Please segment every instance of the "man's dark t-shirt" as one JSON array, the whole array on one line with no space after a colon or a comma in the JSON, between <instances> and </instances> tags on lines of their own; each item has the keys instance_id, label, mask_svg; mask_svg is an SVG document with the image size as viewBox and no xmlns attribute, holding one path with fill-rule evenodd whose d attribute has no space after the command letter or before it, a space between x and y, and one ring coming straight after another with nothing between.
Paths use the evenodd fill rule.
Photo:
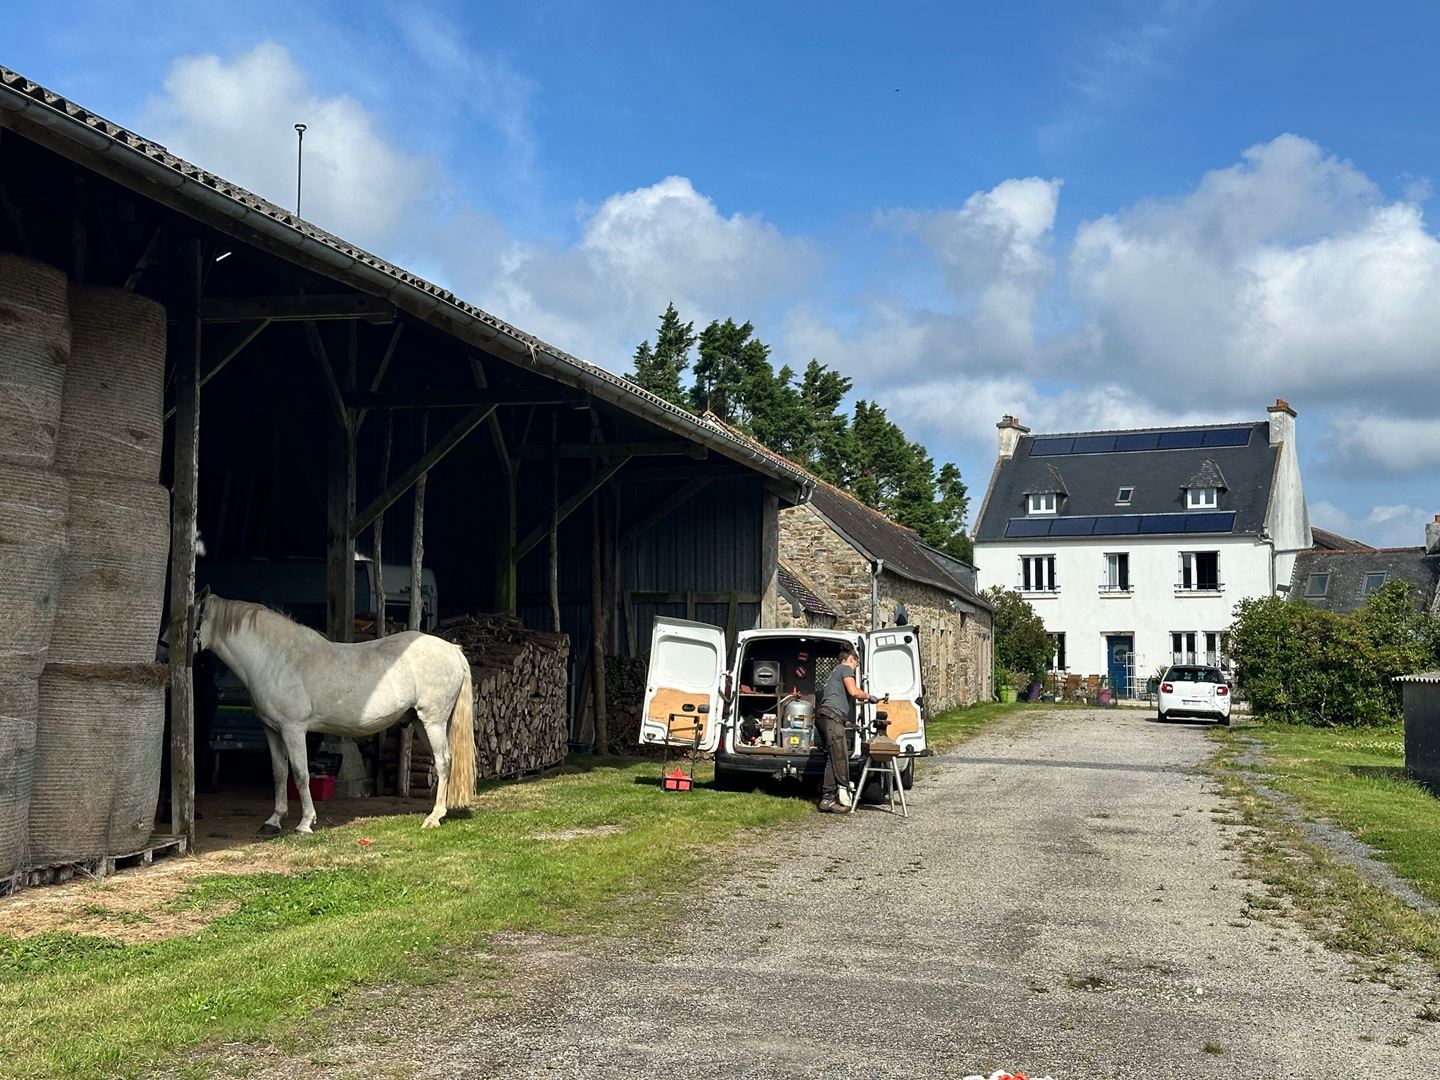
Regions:
<instances>
[{"instance_id":1,"label":"man's dark t-shirt","mask_svg":"<svg viewBox=\"0 0 1440 1080\"><path fill-rule=\"evenodd\" d=\"M826 682L819 703L820 708L828 710L843 719L849 727L855 724L855 702L845 688L844 681L847 677L853 678L857 677L856 667L850 664L838 664L833 670Z\"/></svg>"}]
</instances>

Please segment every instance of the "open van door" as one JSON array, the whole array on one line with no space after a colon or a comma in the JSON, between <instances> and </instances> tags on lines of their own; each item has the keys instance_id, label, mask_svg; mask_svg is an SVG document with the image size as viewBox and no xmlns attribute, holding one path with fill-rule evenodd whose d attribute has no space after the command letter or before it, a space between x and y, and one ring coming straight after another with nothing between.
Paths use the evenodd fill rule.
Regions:
<instances>
[{"instance_id":1,"label":"open van door","mask_svg":"<svg viewBox=\"0 0 1440 1080\"><path fill-rule=\"evenodd\" d=\"M726 670L726 632L717 626L673 618L655 617L640 734L641 744L669 744L679 747L696 747L705 751L713 751L718 744L722 720L721 684Z\"/></svg>"},{"instance_id":2,"label":"open van door","mask_svg":"<svg viewBox=\"0 0 1440 1080\"><path fill-rule=\"evenodd\" d=\"M866 654L864 665L869 693L879 696L889 695L890 702L873 707L888 714L888 735L899 744L903 753L919 753L925 750L924 699L919 649L918 631L911 625L866 632Z\"/></svg>"}]
</instances>

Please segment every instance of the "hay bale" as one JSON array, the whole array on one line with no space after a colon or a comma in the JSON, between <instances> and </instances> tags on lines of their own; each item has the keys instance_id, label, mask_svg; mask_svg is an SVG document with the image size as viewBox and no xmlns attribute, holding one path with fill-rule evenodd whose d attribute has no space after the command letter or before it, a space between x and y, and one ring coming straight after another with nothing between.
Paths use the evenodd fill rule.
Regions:
<instances>
[{"instance_id":1,"label":"hay bale","mask_svg":"<svg viewBox=\"0 0 1440 1080\"><path fill-rule=\"evenodd\" d=\"M152 483L159 481L163 439L163 395L166 343L165 307L146 298L117 289L77 285L70 290L69 305L71 344L54 466L65 473L99 473Z\"/></svg>"},{"instance_id":2,"label":"hay bale","mask_svg":"<svg viewBox=\"0 0 1440 1080\"><path fill-rule=\"evenodd\" d=\"M35 867L112 855L128 855L144 848L152 832L160 783L164 714L164 668L151 663L126 667L49 664L42 673L28 823L28 866Z\"/></svg>"},{"instance_id":3,"label":"hay bale","mask_svg":"<svg viewBox=\"0 0 1440 1080\"><path fill-rule=\"evenodd\" d=\"M157 485L92 475L71 475L68 546L62 565L60 597L48 654L49 663L141 663L154 660L162 615L168 551L169 492Z\"/></svg>"},{"instance_id":4,"label":"hay bale","mask_svg":"<svg viewBox=\"0 0 1440 1080\"><path fill-rule=\"evenodd\" d=\"M67 298L68 286L64 273L50 266L7 253L0 253L0 463L47 467L53 462L62 406L62 396L71 341Z\"/></svg>"},{"instance_id":5,"label":"hay bale","mask_svg":"<svg viewBox=\"0 0 1440 1080\"><path fill-rule=\"evenodd\" d=\"M27 843L29 806L32 782L36 724L34 717L24 718L0 714L0 887L11 881L24 864Z\"/></svg>"},{"instance_id":6,"label":"hay bale","mask_svg":"<svg viewBox=\"0 0 1440 1080\"><path fill-rule=\"evenodd\" d=\"M63 556L66 548L66 515L68 503L68 483L51 471L0 463L0 671L37 676L45 661L59 598Z\"/></svg>"}]
</instances>

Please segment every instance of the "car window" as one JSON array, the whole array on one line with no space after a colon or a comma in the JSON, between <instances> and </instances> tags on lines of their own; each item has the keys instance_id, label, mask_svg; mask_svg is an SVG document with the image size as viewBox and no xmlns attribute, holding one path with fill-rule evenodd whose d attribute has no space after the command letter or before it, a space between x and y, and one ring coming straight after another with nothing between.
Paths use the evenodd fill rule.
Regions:
<instances>
[{"instance_id":1,"label":"car window","mask_svg":"<svg viewBox=\"0 0 1440 1080\"><path fill-rule=\"evenodd\" d=\"M1220 683L1225 682L1218 669L1210 668L1180 667L1172 667L1165 677L1165 681L1178 682L1199 682Z\"/></svg>"}]
</instances>

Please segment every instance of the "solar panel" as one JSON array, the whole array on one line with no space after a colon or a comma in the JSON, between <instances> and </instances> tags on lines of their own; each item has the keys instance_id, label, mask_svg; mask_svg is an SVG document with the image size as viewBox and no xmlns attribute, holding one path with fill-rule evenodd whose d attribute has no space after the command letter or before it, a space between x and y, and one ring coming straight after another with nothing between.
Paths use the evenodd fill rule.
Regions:
<instances>
[{"instance_id":1,"label":"solar panel","mask_svg":"<svg viewBox=\"0 0 1440 1080\"><path fill-rule=\"evenodd\" d=\"M1051 523L1049 536L1084 536L1091 535L1094 531L1096 519L1090 516L1059 517Z\"/></svg>"},{"instance_id":2,"label":"solar panel","mask_svg":"<svg viewBox=\"0 0 1440 1080\"><path fill-rule=\"evenodd\" d=\"M1019 518L1010 520L1007 524L1005 535L1009 537L1035 537L1048 536L1052 520L1048 519L1040 520Z\"/></svg>"},{"instance_id":3,"label":"solar panel","mask_svg":"<svg viewBox=\"0 0 1440 1080\"><path fill-rule=\"evenodd\" d=\"M1115 435L1096 435L1092 436L1077 437L1074 442L1074 446L1071 452L1077 454L1102 453L1108 453L1113 451L1115 447Z\"/></svg>"},{"instance_id":4,"label":"solar panel","mask_svg":"<svg viewBox=\"0 0 1440 1080\"><path fill-rule=\"evenodd\" d=\"M1075 440L1071 438L1043 438L1034 440L1031 450L1031 456L1039 456L1065 454L1069 454Z\"/></svg>"},{"instance_id":5,"label":"solar panel","mask_svg":"<svg viewBox=\"0 0 1440 1080\"><path fill-rule=\"evenodd\" d=\"M1158 450L1200 448L1203 444L1204 432L1198 431L1167 431L1160 434Z\"/></svg>"},{"instance_id":6,"label":"solar panel","mask_svg":"<svg viewBox=\"0 0 1440 1080\"><path fill-rule=\"evenodd\" d=\"M1204 432L1203 447L1236 447L1248 445L1251 428L1231 428Z\"/></svg>"},{"instance_id":7,"label":"solar panel","mask_svg":"<svg viewBox=\"0 0 1440 1080\"><path fill-rule=\"evenodd\" d=\"M1186 514L1184 532L1189 533L1214 532L1232 532L1234 517L1234 512L1217 512L1211 513Z\"/></svg>"},{"instance_id":8,"label":"solar panel","mask_svg":"<svg viewBox=\"0 0 1440 1080\"><path fill-rule=\"evenodd\" d=\"M1123 434L1115 437L1115 451L1136 451L1157 449L1160 437L1159 433L1144 433Z\"/></svg>"},{"instance_id":9,"label":"solar panel","mask_svg":"<svg viewBox=\"0 0 1440 1080\"><path fill-rule=\"evenodd\" d=\"M1094 535L1124 535L1138 533L1140 526L1141 518L1133 515L1111 515L1097 517L1094 531Z\"/></svg>"},{"instance_id":10,"label":"solar panel","mask_svg":"<svg viewBox=\"0 0 1440 1080\"><path fill-rule=\"evenodd\" d=\"M1140 518L1140 524L1139 533L1146 534L1179 533L1184 532L1186 514L1158 514L1156 515L1146 515Z\"/></svg>"}]
</instances>

